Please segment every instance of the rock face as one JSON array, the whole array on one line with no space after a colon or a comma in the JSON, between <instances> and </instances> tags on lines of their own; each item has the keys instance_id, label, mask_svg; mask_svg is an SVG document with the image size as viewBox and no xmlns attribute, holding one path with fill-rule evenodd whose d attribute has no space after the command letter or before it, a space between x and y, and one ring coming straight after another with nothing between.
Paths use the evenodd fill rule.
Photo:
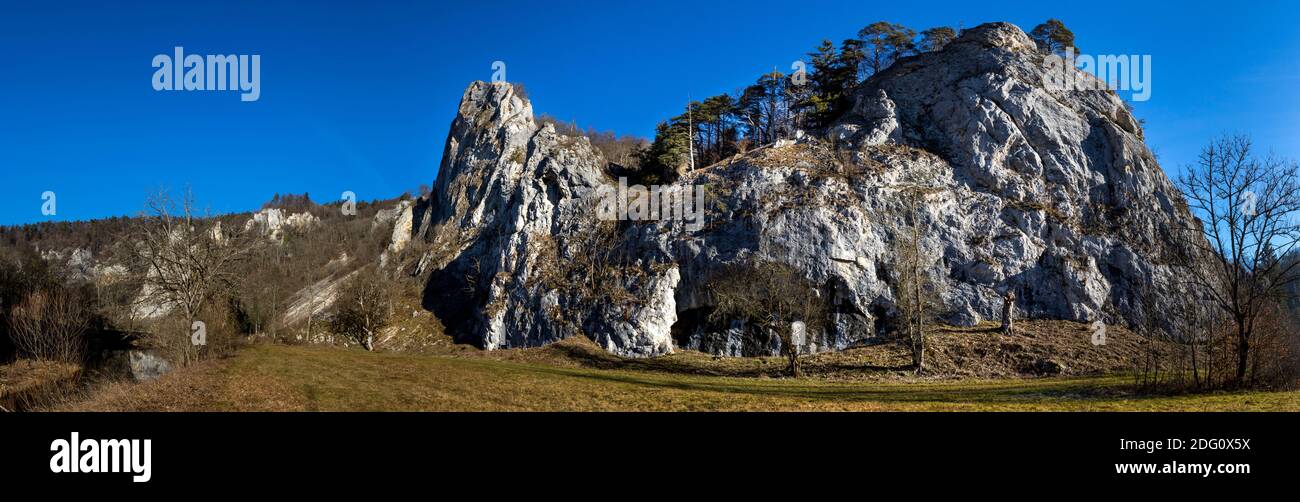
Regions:
<instances>
[{"instance_id":1,"label":"rock face","mask_svg":"<svg viewBox=\"0 0 1300 502\"><path fill-rule=\"evenodd\" d=\"M287 215L280 208L268 208L255 213L250 219L245 222L244 232L256 230L272 240L279 240L286 229L300 230L307 229L319 224L319 218L309 213L298 213ZM215 230L217 235L221 235L219 227Z\"/></svg>"},{"instance_id":2,"label":"rock face","mask_svg":"<svg viewBox=\"0 0 1300 502\"><path fill-rule=\"evenodd\" d=\"M609 350L623 354L652 355L668 352L673 347L669 332L676 313L673 295L678 276L670 269L651 276L637 273L640 267L585 267L594 252L607 254L618 244L612 223L596 221L593 206L595 188L613 182L603 172L605 163L586 138L561 136L551 125L537 126L530 105L510 84L476 82L468 88L453 122L434 191L427 236L437 253L425 297L425 306L434 311L450 332L489 349L539 345L586 332ZM638 301L636 308L624 308L610 295L621 291Z\"/></svg>"},{"instance_id":3,"label":"rock face","mask_svg":"<svg viewBox=\"0 0 1300 502\"><path fill-rule=\"evenodd\" d=\"M74 284L90 282L100 278L100 270L90 250L82 248L73 248L61 250L40 250L40 255L44 261L62 264L63 275L62 279L69 284Z\"/></svg>"},{"instance_id":4,"label":"rock face","mask_svg":"<svg viewBox=\"0 0 1300 502\"><path fill-rule=\"evenodd\" d=\"M381 255L380 260L381 267L386 267L392 257L401 253L415 236L415 226L417 215L426 212L425 199L419 201L407 200L400 201L395 207L378 211L372 224L372 230L379 228L383 225L392 224L393 226L388 246Z\"/></svg>"},{"instance_id":5,"label":"rock face","mask_svg":"<svg viewBox=\"0 0 1300 502\"><path fill-rule=\"evenodd\" d=\"M1085 321L1099 319L1139 323L1164 309L1162 305L1142 305L1137 292L1150 285L1154 299L1177 298L1177 292L1160 290L1173 270L1156 264L1177 250L1171 233L1190 218L1180 194L1164 174L1142 140L1142 130L1121 99L1109 92L1050 91L1044 84L1047 65L1031 40L1014 25L999 23L975 27L942 51L902 61L868 82L858 91L855 112L887 96L897 106L894 115L903 144L939 154L950 167L952 200L961 204L952 213L932 213L944 236L935 242L946 264L953 293L949 303L967 322L991 317L996 300L987 290L1015 288L1020 308L1035 316ZM874 127L854 112L839 124L860 124L866 132Z\"/></svg>"},{"instance_id":6,"label":"rock face","mask_svg":"<svg viewBox=\"0 0 1300 502\"><path fill-rule=\"evenodd\" d=\"M1138 123L1113 93L1050 91L1042 80L1047 67L1028 36L1010 24L987 24L970 30L940 51L907 58L859 86L853 109L822 134L801 136L681 177L675 188L704 190L704 226L696 230L678 220L608 222L595 217L602 186L613 185L604 161L585 139L563 136L534 122L530 105L508 84L474 83L467 90L454 121L427 216L414 231L432 244L425 304L457 336L489 349L539 345L582 333L619 355L651 356L686 347L724 355L769 355L781 351L780 339L737 320L717 319L709 281L725 280L729 268L759 261L777 262L797 270L826 305L825 322L798 341L800 352L838 350L885 335L896 318L897 248L914 221L920 231L923 267L936 287L939 314L948 322L965 326L998 318L1003 292L1014 290L1020 316L1143 324L1177 298L1160 279L1177 273L1165 258L1178 249L1167 236L1190 217L1180 197L1144 145Z\"/></svg>"}]
</instances>

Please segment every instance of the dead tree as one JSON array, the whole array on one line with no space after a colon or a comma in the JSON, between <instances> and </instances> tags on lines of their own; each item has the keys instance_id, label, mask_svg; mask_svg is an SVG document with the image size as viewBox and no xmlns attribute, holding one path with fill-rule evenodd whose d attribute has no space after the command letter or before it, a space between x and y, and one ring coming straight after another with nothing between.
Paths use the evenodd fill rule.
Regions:
<instances>
[{"instance_id":1,"label":"dead tree","mask_svg":"<svg viewBox=\"0 0 1300 502\"><path fill-rule=\"evenodd\" d=\"M1014 306L1016 297L1013 291L1009 290L1003 296L1003 303L1001 325L1001 333L1008 336L1014 334L1014 317L1015 313Z\"/></svg>"}]
</instances>

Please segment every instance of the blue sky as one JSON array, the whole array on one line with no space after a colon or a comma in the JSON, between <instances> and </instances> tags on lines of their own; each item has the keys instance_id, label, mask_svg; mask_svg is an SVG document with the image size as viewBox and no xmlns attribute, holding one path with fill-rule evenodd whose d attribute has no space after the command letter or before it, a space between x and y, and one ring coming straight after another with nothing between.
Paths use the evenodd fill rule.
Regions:
<instances>
[{"instance_id":1,"label":"blue sky","mask_svg":"<svg viewBox=\"0 0 1300 502\"><path fill-rule=\"evenodd\" d=\"M656 122L679 111L686 98L735 91L774 66L785 70L825 37L838 42L872 21L888 19L920 30L934 25L971 26L990 21L1009 21L1028 29L1051 16L1064 19L1087 54L1152 54L1153 92L1150 101L1135 104L1138 116L1147 120L1148 141L1171 173L1192 160L1203 143L1223 132L1250 133L1261 147L1300 159L1300 8L1293 2L1093 3L1082 9L1046 2L879 2L674 0L659 2L315 2L125 3L119 6L51 1L4 5L0 20L0 224L137 214L147 193L160 187L192 188L201 203L215 213L254 209L277 192L309 192L320 202L352 190L362 199L390 198L433 182L455 106L469 81L490 79L492 61L506 61L509 79L526 85L537 110L604 130L649 136ZM191 54L261 54L261 99L248 104L231 92L156 92L151 88L152 58L180 44ZM58 215L41 215L41 194L48 189L58 194Z\"/></svg>"}]
</instances>

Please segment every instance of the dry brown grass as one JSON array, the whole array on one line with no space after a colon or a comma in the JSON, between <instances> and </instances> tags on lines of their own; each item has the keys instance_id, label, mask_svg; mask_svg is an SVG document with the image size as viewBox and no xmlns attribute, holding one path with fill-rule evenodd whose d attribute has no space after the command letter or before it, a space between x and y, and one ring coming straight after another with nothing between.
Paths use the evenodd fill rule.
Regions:
<instances>
[{"instance_id":1,"label":"dry brown grass","mask_svg":"<svg viewBox=\"0 0 1300 502\"><path fill-rule=\"evenodd\" d=\"M109 384L84 401L58 409L106 411L553 411L884 410L945 411L1142 410L1147 411L1300 410L1300 392L1247 392L1174 395L1144 394L1133 391L1129 357L1139 339L1127 330L1111 327L1105 347L1092 347L1086 324L1051 321L1028 321L1017 336L1000 336L985 327L942 330L931 335L933 371L918 377L909 370L910 358L905 346L886 344L806 357L804 364L810 378L783 378L784 362L777 358L720 358L689 351L652 359L629 359L611 355L580 336L539 348L485 352L444 340L424 353L366 352L358 349L264 344L243 348L236 357L191 365L147 384ZM1060 358L1065 377L1027 378L1017 367L1041 357Z\"/></svg>"},{"instance_id":2,"label":"dry brown grass","mask_svg":"<svg viewBox=\"0 0 1300 502\"><path fill-rule=\"evenodd\" d=\"M197 364L149 383L111 389L83 403L64 409L130 411L161 410L221 411L235 410L382 411L749 411L804 410L911 411L1172 410L1300 410L1300 392L1260 392L1170 396L1133 394L1123 376L986 380L847 382L815 378L793 379L719 377L613 369L597 369L488 359L374 352L326 347L259 345L246 348L236 358Z\"/></svg>"},{"instance_id":3,"label":"dry brown grass","mask_svg":"<svg viewBox=\"0 0 1300 502\"><path fill-rule=\"evenodd\" d=\"M1087 324L1064 321L1019 321L1016 334L1009 336L1000 335L994 322L970 328L940 327L928 332L927 371L919 377L913 373L909 348L899 343L885 343L801 357L802 368L809 376L835 381L883 381L945 380L967 378L1016 378L1040 376L1034 367L1039 361L1052 360L1063 366L1060 376L1091 376L1130 372L1133 367L1132 357L1139 353L1140 336L1122 327L1108 326L1106 346L1092 346L1090 329ZM785 362L779 357L730 358L683 350L661 357L645 359L622 358L607 352L585 338L575 337L540 348L498 350L493 352L465 351L462 345L459 350L442 354L573 368L616 369L710 376L778 378L784 376Z\"/></svg>"},{"instance_id":4,"label":"dry brown grass","mask_svg":"<svg viewBox=\"0 0 1300 502\"><path fill-rule=\"evenodd\" d=\"M81 373L80 367L75 364L60 362L20 360L10 364L0 366L0 408L10 411L25 410L41 406L74 389Z\"/></svg>"},{"instance_id":5,"label":"dry brown grass","mask_svg":"<svg viewBox=\"0 0 1300 502\"><path fill-rule=\"evenodd\" d=\"M65 403L52 409L61 411L278 411L304 409L297 395L282 381L254 372L241 371L240 357L202 361L177 370L161 378L147 382L115 381L91 389L89 398L78 402ZM248 347L244 352L259 350Z\"/></svg>"}]
</instances>

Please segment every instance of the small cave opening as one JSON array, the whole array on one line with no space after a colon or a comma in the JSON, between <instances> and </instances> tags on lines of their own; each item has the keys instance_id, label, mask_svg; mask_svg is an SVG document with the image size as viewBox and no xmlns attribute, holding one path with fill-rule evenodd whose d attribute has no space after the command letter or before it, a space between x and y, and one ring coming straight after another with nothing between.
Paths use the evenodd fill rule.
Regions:
<instances>
[{"instance_id":1,"label":"small cave opening","mask_svg":"<svg viewBox=\"0 0 1300 502\"><path fill-rule=\"evenodd\" d=\"M886 341L897 339L897 334L902 332L901 318L893 312L893 306L881 301L876 301L871 304L868 309L873 319L875 319L874 333L876 341Z\"/></svg>"},{"instance_id":2,"label":"small cave opening","mask_svg":"<svg viewBox=\"0 0 1300 502\"><path fill-rule=\"evenodd\" d=\"M476 278L478 274L477 264L472 264L467 252L443 268L432 272L424 288L422 302L422 307L433 313L443 323L446 333L450 335L456 343L470 343L481 346L482 341L473 336L478 320L477 314L488 299L484 288L472 287L473 281L468 278Z\"/></svg>"},{"instance_id":3,"label":"small cave opening","mask_svg":"<svg viewBox=\"0 0 1300 502\"><path fill-rule=\"evenodd\" d=\"M714 309L712 305L684 310L678 313L678 318L671 328L675 348L698 351L716 355L735 357L759 357L780 355L782 347L780 336L740 320L721 320L713 319Z\"/></svg>"},{"instance_id":4,"label":"small cave opening","mask_svg":"<svg viewBox=\"0 0 1300 502\"><path fill-rule=\"evenodd\" d=\"M671 329L674 347L728 357L760 357L779 356L784 353L782 335L745 319L717 317L715 306L706 304L681 311ZM855 305L849 287L840 278L830 278L827 282L816 288L818 297L823 298L821 318L810 323L806 334L798 340L800 354L807 354L847 349L853 347L882 342L883 326L879 320L889 319L886 305L874 304L867 307L869 313Z\"/></svg>"}]
</instances>

